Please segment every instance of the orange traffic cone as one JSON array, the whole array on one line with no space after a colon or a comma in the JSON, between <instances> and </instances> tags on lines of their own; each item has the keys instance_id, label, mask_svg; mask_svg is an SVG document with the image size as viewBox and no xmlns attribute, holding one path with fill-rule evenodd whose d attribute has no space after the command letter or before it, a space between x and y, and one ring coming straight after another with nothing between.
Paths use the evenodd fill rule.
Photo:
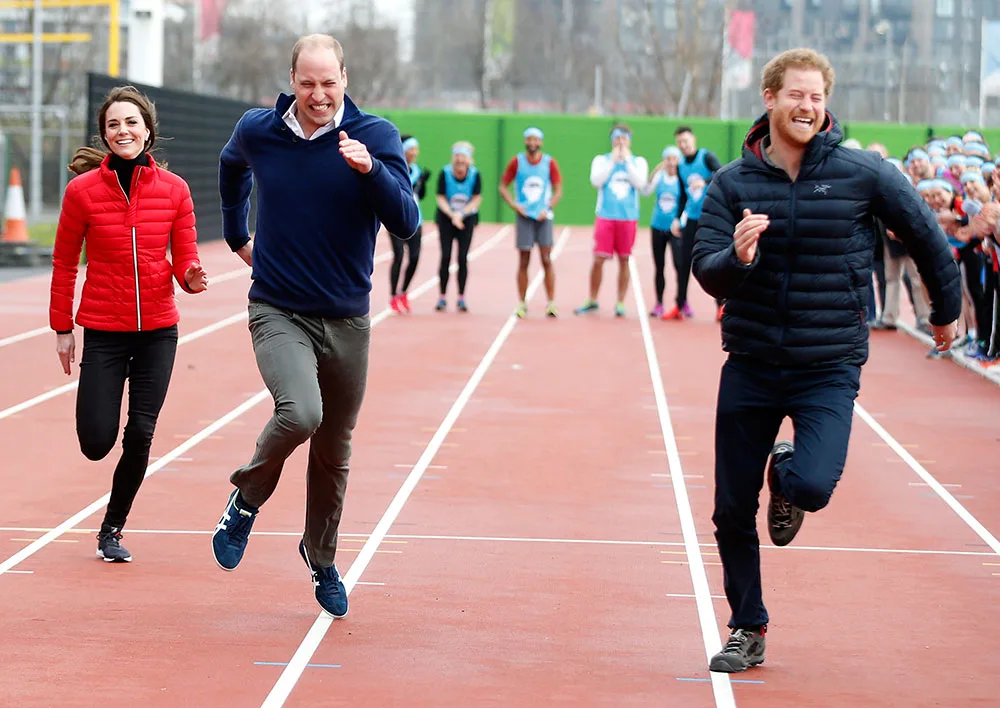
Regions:
<instances>
[{"instance_id":1,"label":"orange traffic cone","mask_svg":"<svg viewBox=\"0 0 1000 708\"><path fill-rule=\"evenodd\" d=\"M11 168L5 204L5 216L6 222L2 237L2 242L21 243L27 243L29 239L26 222L26 211L23 188L18 168Z\"/></svg>"}]
</instances>

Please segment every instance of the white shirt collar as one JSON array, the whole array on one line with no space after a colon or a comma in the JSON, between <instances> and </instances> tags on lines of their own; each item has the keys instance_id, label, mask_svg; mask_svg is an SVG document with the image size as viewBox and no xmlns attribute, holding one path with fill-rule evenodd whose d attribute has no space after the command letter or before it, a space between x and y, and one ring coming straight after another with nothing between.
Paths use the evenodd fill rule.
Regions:
<instances>
[{"instance_id":1,"label":"white shirt collar","mask_svg":"<svg viewBox=\"0 0 1000 708\"><path fill-rule=\"evenodd\" d=\"M317 129L308 139L313 140L340 127L343 118L346 100L342 102L331 122ZM294 134L303 139L306 139L304 132L296 116L296 108L297 104L294 100L283 116L284 121Z\"/></svg>"}]
</instances>

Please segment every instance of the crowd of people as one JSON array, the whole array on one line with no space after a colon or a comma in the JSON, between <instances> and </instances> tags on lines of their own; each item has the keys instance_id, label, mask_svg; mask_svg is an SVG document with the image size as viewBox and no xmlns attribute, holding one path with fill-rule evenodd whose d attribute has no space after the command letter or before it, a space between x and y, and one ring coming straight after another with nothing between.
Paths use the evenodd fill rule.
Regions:
<instances>
[{"instance_id":1,"label":"crowd of people","mask_svg":"<svg viewBox=\"0 0 1000 708\"><path fill-rule=\"evenodd\" d=\"M883 144L871 143L866 149L877 152L904 173L924 201L934 212L962 273L963 293L960 339L954 343L964 355L986 367L994 366L998 359L998 315L1000 311L1000 293L997 231L1000 220L1000 173L981 132L970 130L961 135L935 136L922 145L913 146L900 158L889 156ZM917 328L929 335L928 319L930 308L927 294L907 249L884 224L877 221L874 270L876 287L869 299L870 326L875 330L896 330L900 307L901 293L905 289L913 306ZM847 140L845 147L862 149L860 142ZM928 356L939 357L948 355L933 348Z\"/></svg>"}]
</instances>

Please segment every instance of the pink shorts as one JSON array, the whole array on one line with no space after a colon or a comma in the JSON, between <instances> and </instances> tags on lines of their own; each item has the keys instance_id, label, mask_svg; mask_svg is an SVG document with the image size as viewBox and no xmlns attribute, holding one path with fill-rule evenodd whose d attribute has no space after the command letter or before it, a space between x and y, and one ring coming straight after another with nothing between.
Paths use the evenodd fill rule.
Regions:
<instances>
[{"instance_id":1,"label":"pink shorts","mask_svg":"<svg viewBox=\"0 0 1000 708\"><path fill-rule=\"evenodd\" d=\"M597 216L594 227L594 254L610 258L616 255L626 257L630 256L636 239L637 221L608 220Z\"/></svg>"}]
</instances>

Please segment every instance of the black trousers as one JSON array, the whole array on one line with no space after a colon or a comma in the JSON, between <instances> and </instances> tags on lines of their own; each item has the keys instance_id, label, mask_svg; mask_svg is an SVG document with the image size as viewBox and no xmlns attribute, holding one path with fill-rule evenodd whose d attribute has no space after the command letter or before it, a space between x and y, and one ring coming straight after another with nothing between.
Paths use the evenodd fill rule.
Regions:
<instances>
[{"instance_id":1,"label":"black trousers","mask_svg":"<svg viewBox=\"0 0 1000 708\"><path fill-rule=\"evenodd\" d=\"M114 472L111 495L104 519L104 526L122 529L147 469L150 448L158 416L164 402L172 372L178 338L178 329L175 325L167 328L138 332L113 332L85 329L76 407L76 427L81 450L89 460L100 460L107 456L117 441L125 382L128 381L128 418L122 437L122 454Z\"/></svg>"},{"instance_id":2,"label":"black trousers","mask_svg":"<svg viewBox=\"0 0 1000 708\"><path fill-rule=\"evenodd\" d=\"M967 247L959 250L960 262L965 271L966 286L973 304L977 333L977 340L984 344L988 339L992 330L993 314L993 305L992 298L988 298L984 281L984 271L987 266L986 258L973 247Z\"/></svg>"},{"instance_id":3,"label":"black trousers","mask_svg":"<svg viewBox=\"0 0 1000 708\"><path fill-rule=\"evenodd\" d=\"M699 224L698 220L689 219L681 229L681 235L679 239L673 239L671 245L678 278L676 304L680 309L687 303L687 295L692 265L693 248L697 231ZM722 305L725 301L716 297L716 305Z\"/></svg>"},{"instance_id":4,"label":"black trousers","mask_svg":"<svg viewBox=\"0 0 1000 708\"><path fill-rule=\"evenodd\" d=\"M390 277L391 295L397 295L399 281L405 249L409 253L407 266L403 276L402 293L407 292L418 265L421 247L422 227L421 225L412 237L406 240L391 236L391 240L393 252L393 259L390 271Z\"/></svg>"},{"instance_id":5,"label":"black trousers","mask_svg":"<svg viewBox=\"0 0 1000 708\"><path fill-rule=\"evenodd\" d=\"M671 255L678 285L681 283L684 259L683 238L674 237L669 230L664 230L653 228L651 232L652 236L652 246L654 261L654 281L657 303L662 304L665 287L665 271L666 250L668 243L671 250ZM690 264L688 264L688 275L690 272Z\"/></svg>"},{"instance_id":6,"label":"black trousers","mask_svg":"<svg viewBox=\"0 0 1000 708\"><path fill-rule=\"evenodd\" d=\"M756 519L767 460L784 418L790 417L794 426L794 454L785 466L777 470L780 493L796 506L812 513L826 506L845 466L852 423L853 404L861 382L859 365L828 365L794 369L785 368L746 357L730 356L722 370L717 408L715 443L715 534L724 573L724 589L732 612L729 627L751 629L768 623L769 619L762 597L759 544Z\"/></svg>"},{"instance_id":7,"label":"black trousers","mask_svg":"<svg viewBox=\"0 0 1000 708\"><path fill-rule=\"evenodd\" d=\"M441 258L439 271L440 287L440 292L443 297L446 293L448 282L453 242L457 242L458 292L460 296L464 295L468 274L468 256L471 245L474 229L478 222L478 215L470 215L463 220L464 229L456 229L453 223L449 219L439 212L436 217L436 221L439 232L441 248Z\"/></svg>"}]
</instances>

